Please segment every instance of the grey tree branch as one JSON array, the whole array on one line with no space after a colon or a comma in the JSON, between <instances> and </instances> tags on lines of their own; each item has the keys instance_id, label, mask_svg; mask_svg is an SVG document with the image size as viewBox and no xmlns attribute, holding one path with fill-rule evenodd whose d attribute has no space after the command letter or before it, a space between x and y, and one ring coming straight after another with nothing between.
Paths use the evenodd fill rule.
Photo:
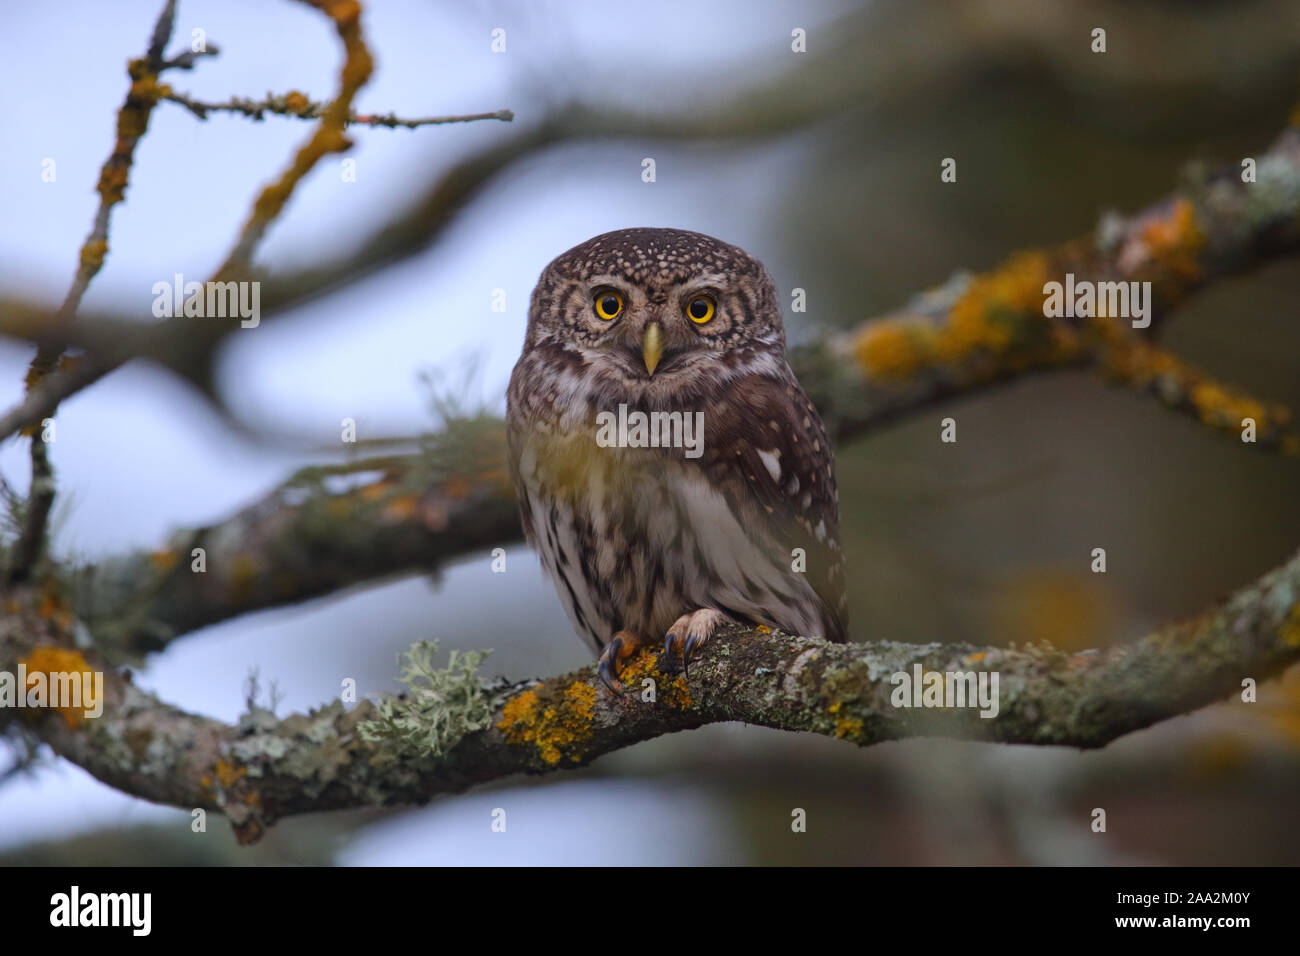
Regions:
<instances>
[{"instance_id":1,"label":"grey tree branch","mask_svg":"<svg viewBox=\"0 0 1300 956\"><path fill-rule=\"evenodd\" d=\"M328 594L360 582L419 571L432 572L449 560L522 538L514 498L504 466L504 428L487 419L464 430L471 432L452 465L441 468L426 455L361 461L349 465L305 469L261 500L216 525L176 533L164 548L150 553L134 553L79 570L75 582L76 606L92 627L99 649L117 659L134 660L187 632L244 613ZM193 572L194 551L204 549L205 572Z\"/></svg>"},{"instance_id":2,"label":"grey tree branch","mask_svg":"<svg viewBox=\"0 0 1300 956\"><path fill-rule=\"evenodd\" d=\"M591 667L548 680L488 685L494 707L491 728L466 736L440 759L409 759L362 737L357 726L375 715L368 700L348 710L339 702L281 719L256 706L234 726L184 712L158 700L110 669L103 716L77 722L58 712L28 710L29 728L61 755L117 789L161 804L219 810L229 817L241 841L255 841L275 820L295 814L345 808L412 804L518 773L539 773L582 766L604 754L662 735L727 720L832 736L863 746L912 736L938 736L1027 744L1098 748L1124 734L1237 693L1244 678L1263 680L1300 658L1300 558L1300 553L1211 611L1126 644L1071 654L1044 647L1006 649L935 643L921 646L884 642L840 645L784 634L735 629L715 637L692 664L689 680L649 652L630 661L622 676L631 693L616 697L603 688ZM891 674L912 673L917 664L926 672L985 672L998 674L998 714L986 719L973 707L896 707ZM12 668L39 646L70 646L71 615L49 610L45 595L24 589L8 594L9 613L0 620L0 667ZM18 710L0 710L0 720L15 720ZM654 682L654 701L645 699L646 681Z\"/></svg>"}]
</instances>

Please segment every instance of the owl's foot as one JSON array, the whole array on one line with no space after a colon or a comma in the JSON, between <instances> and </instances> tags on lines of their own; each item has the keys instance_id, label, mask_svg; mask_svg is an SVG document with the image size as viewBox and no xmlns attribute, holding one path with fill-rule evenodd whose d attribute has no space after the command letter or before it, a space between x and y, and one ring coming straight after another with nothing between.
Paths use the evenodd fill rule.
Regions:
<instances>
[{"instance_id":1,"label":"owl's foot","mask_svg":"<svg viewBox=\"0 0 1300 956\"><path fill-rule=\"evenodd\" d=\"M623 694L623 687L618 678L622 662L636 653L647 643L634 634L626 630L621 630L614 635L606 646L598 661L598 676L611 692Z\"/></svg>"},{"instance_id":2,"label":"owl's foot","mask_svg":"<svg viewBox=\"0 0 1300 956\"><path fill-rule=\"evenodd\" d=\"M664 651L669 656L680 652L684 674L687 670L687 666L693 653L705 644L720 626L731 621L727 615L714 609L700 609L684 614L674 623L665 636Z\"/></svg>"}]
</instances>

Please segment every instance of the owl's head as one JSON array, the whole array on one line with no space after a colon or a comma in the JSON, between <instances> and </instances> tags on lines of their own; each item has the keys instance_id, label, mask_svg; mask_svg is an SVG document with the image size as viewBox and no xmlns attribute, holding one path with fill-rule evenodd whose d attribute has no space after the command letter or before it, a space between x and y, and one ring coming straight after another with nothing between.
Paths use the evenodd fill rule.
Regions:
<instances>
[{"instance_id":1,"label":"owl's head","mask_svg":"<svg viewBox=\"0 0 1300 956\"><path fill-rule=\"evenodd\" d=\"M654 383L656 389L720 365L736 367L784 356L784 333L774 285L761 263L739 248L703 234L675 229L635 228L601 234L560 255L546 267L532 296L525 350L557 347L629 382Z\"/></svg>"}]
</instances>

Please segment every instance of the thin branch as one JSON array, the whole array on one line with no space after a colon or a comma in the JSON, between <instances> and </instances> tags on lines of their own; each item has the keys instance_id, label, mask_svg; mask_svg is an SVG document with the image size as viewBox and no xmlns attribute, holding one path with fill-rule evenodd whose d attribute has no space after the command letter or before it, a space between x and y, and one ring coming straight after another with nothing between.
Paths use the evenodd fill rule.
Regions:
<instances>
[{"instance_id":1,"label":"thin branch","mask_svg":"<svg viewBox=\"0 0 1300 956\"><path fill-rule=\"evenodd\" d=\"M28 377L28 393L22 403L0 417L0 440L51 415L60 402L137 356L147 355L158 359L210 394L210 362L217 345L236 324L208 322L199 334L188 324L173 321L147 328L154 336L132 334L99 353L83 357L71 370L49 375L63 350L55 332L67 329L86 286L100 266L107 247L108 212L122 197L133 148L145 131L149 114L165 90L147 68L149 62L161 60L161 50L155 54L163 21L171 22L174 0L166 8L155 31L149 59L132 61L132 74L137 79L119 117L119 141L101 176L101 205L92 234L82 252L82 268L63 308L52 320L53 329L34 325L41 344ZM321 0L301 0L325 12L333 20L346 48L338 98L328 106L315 133L279 180L262 191L230 255L211 281L246 275L254 249L299 182L324 154L346 150L351 145L341 131L352 97L369 76L373 65L360 34L359 7L353 4L326 4ZM13 321L31 329L33 310L18 305ZM134 131L134 138L124 142L124 130ZM39 517L33 512L33 529Z\"/></svg>"},{"instance_id":2,"label":"thin branch","mask_svg":"<svg viewBox=\"0 0 1300 956\"><path fill-rule=\"evenodd\" d=\"M344 61L340 73L340 87L337 95L322 111L320 121L312 137L298 152L279 180L261 191L234 247L216 274L214 282L242 275L247 271L254 249L279 214L300 181L324 155L346 151L352 144L344 132L352 101L358 91L368 80L373 70L373 61L362 36L360 21L361 7L356 3L333 3L326 0L299 0L322 12L332 20L344 48Z\"/></svg>"},{"instance_id":3,"label":"thin branch","mask_svg":"<svg viewBox=\"0 0 1300 956\"><path fill-rule=\"evenodd\" d=\"M187 50L162 62L160 70L179 69L188 71L192 70L201 57L219 55L220 49L217 45L209 41L202 50ZM170 87L163 87L169 92L164 94L164 98L171 98L169 94Z\"/></svg>"},{"instance_id":4,"label":"thin branch","mask_svg":"<svg viewBox=\"0 0 1300 956\"><path fill-rule=\"evenodd\" d=\"M240 114L261 122L267 113L305 119L319 119L329 104L311 100L297 90L281 95L269 93L260 101L237 96L221 102L204 102L184 93L169 88L162 97L184 107L201 120L206 120L211 112L223 112ZM512 110L505 109L489 112L416 118L401 118L394 113L361 115L353 111L348 114L346 125L360 125L391 128L398 127L413 129L423 126L454 124L485 120L512 121L514 117Z\"/></svg>"},{"instance_id":5,"label":"thin branch","mask_svg":"<svg viewBox=\"0 0 1300 956\"><path fill-rule=\"evenodd\" d=\"M649 651L630 661L622 676L631 693L619 697L604 690L591 667L545 681L487 685L495 706L491 729L466 736L440 760L411 760L363 738L357 726L376 715L368 700L349 711L337 700L312 713L279 719L256 707L235 727L179 710L156 699L110 668L105 675L106 702L102 716L84 721L58 712L27 711L34 731L59 754L124 793L188 809L201 806L226 812L242 842L256 840L277 818L332 809L413 804L521 772L536 773L579 767L607 753L668 733L734 720L778 729L823 734L863 746L907 737L936 736L1027 744L1098 748L1118 737L1239 692L1244 677L1261 681L1300 659L1300 558L1298 554L1217 608L1134 641L1100 650L1068 653L1047 648L1005 649L935 643L919 646L887 642L835 645L816 639L738 629L715 637L692 664L689 679ZM50 606L48 595L22 590L9 592L8 614L0 620L0 666L12 669L39 645L72 646L72 614ZM895 673L912 674L918 665L924 672L997 673L997 714L983 719L977 707L895 707ZM6 709L0 721L15 719L16 709Z\"/></svg>"},{"instance_id":6,"label":"thin branch","mask_svg":"<svg viewBox=\"0 0 1300 956\"><path fill-rule=\"evenodd\" d=\"M1273 447L1290 456L1300 456L1300 437L1293 412L1281 403L1265 401L1192 367L1171 353L1146 341L1126 339L1100 350L1099 367L1103 376L1159 401L1168 408L1195 419L1205 426L1240 437L1247 423L1252 423L1256 443L1264 447Z\"/></svg>"},{"instance_id":7,"label":"thin branch","mask_svg":"<svg viewBox=\"0 0 1300 956\"><path fill-rule=\"evenodd\" d=\"M115 144L101 171L97 189L100 199L91 229L81 248L78 267L57 317L62 324L72 320L88 287L101 268L109 248L108 237L112 208L123 201L137 145L146 133L152 112L159 99L158 73L163 67L162 53L172 33L176 0L168 0L155 25L146 57L128 62L128 74L132 81L117 117ZM33 433L31 439L32 490L27 509L28 518L9 572L13 580L19 580L33 572L44 550L49 511L55 498L54 476L42 435ZM43 343L37 350L26 378L27 405L62 357L62 348ZM42 390L39 416L53 415L59 398L72 393L62 388Z\"/></svg>"},{"instance_id":8,"label":"thin branch","mask_svg":"<svg viewBox=\"0 0 1300 956\"><path fill-rule=\"evenodd\" d=\"M146 63L150 71L156 74L161 70L164 62L163 56L166 46L170 41L173 30L176 10L176 0L168 0L155 25L146 56Z\"/></svg>"}]
</instances>

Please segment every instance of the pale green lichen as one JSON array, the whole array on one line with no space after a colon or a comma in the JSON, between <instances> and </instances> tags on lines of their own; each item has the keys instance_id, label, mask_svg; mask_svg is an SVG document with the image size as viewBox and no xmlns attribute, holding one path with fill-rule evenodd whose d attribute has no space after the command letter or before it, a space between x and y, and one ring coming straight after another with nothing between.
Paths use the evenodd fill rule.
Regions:
<instances>
[{"instance_id":1,"label":"pale green lichen","mask_svg":"<svg viewBox=\"0 0 1300 956\"><path fill-rule=\"evenodd\" d=\"M438 643L421 641L397 658L401 669L401 681L408 689L403 695L381 697L375 704L377 719L360 723L358 729L367 741L387 743L402 754L420 758L439 757L447 753L468 734L485 729L491 725L492 703L477 675L478 667L491 651L451 651L446 669L437 669L434 664Z\"/></svg>"}]
</instances>

